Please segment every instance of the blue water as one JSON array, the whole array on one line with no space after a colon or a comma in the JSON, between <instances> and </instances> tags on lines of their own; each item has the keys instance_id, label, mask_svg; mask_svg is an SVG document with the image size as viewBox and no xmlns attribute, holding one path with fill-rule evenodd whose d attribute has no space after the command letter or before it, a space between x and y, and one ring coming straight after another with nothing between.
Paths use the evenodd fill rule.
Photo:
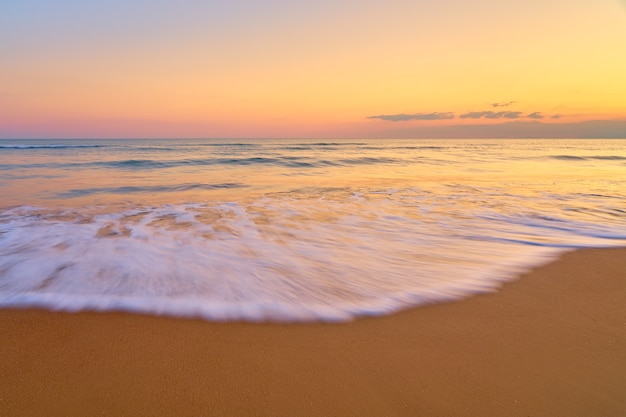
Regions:
<instances>
[{"instance_id":1,"label":"blue water","mask_svg":"<svg viewBox=\"0 0 626 417\"><path fill-rule=\"evenodd\" d=\"M454 300L489 291L568 250L585 247L626 246L626 140L271 140L148 139L144 140L0 140L0 307L40 307L62 310L118 310L219 320L276 321L342 321L368 315L380 315L428 303Z\"/></svg>"}]
</instances>

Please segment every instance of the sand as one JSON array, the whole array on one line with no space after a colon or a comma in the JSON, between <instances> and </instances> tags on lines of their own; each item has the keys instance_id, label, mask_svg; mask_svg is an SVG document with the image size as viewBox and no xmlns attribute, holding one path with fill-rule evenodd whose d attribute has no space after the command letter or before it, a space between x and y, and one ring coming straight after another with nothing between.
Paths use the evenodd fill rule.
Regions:
<instances>
[{"instance_id":1,"label":"sand","mask_svg":"<svg viewBox=\"0 0 626 417\"><path fill-rule=\"evenodd\" d=\"M66 314L32 310L0 310L0 416L446 416L545 416L626 417L626 249L595 249L574 252L507 285L499 293L482 295L458 302L428 306L382 318L369 318L342 324L266 324L220 323L125 314L99 313Z\"/></svg>"}]
</instances>

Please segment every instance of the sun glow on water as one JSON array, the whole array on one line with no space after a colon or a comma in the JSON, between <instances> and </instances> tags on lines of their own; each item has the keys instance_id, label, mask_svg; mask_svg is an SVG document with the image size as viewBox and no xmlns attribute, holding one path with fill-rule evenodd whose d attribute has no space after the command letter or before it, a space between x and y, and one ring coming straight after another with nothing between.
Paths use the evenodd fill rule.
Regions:
<instances>
[{"instance_id":1,"label":"sun glow on water","mask_svg":"<svg viewBox=\"0 0 626 417\"><path fill-rule=\"evenodd\" d=\"M626 245L625 214L626 145L624 141L307 141L298 140L246 141L171 140L167 141L37 141L0 144L0 173L5 194L0 223L0 306L36 306L68 310L123 310L221 320L342 321L365 315L379 315L418 305L461 298L494 289L526 269L549 260L562 251L575 248Z\"/></svg>"}]
</instances>

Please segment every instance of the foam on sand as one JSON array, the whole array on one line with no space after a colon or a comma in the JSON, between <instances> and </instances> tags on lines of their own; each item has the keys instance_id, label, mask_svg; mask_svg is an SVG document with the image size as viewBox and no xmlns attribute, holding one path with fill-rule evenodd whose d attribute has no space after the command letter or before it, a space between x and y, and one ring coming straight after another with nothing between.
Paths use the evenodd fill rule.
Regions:
<instances>
[{"instance_id":1,"label":"foam on sand","mask_svg":"<svg viewBox=\"0 0 626 417\"><path fill-rule=\"evenodd\" d=\"M625 231L564 219L498 215L486 211L469 219L459 213L442 217L422 202L420 209L430 211L424 216L399 201L370 199L357 194L337 200L288 196L261 199L247 203L189 204L131 208L115 212L90 209L54 212L27 206L5 211L0 219L0 307L43 307L67 311L92 310L118 310L215 320L278 321L345 321L361 316L380 315L423 304L453 300L493 290L531 267L548 262L559 253L575 247L615 246L626 241ZM389 190L399 196L403 192Z\"/></svg>"}]
</instances>

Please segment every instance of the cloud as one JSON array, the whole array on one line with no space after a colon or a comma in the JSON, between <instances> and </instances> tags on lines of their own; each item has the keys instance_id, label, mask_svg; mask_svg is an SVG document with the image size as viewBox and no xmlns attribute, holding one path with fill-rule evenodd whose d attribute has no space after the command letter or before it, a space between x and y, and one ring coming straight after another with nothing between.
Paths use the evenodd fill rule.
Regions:
<instances>
[{"instance_id":1,"label":"cloud","mask_svg":"<svg viewBox=\"0 0 626 417\"><path fill-rule=\"evenodd\" d=\"M371 119L379 119L389 121L399 121L422 120L437 120L454 119L456 115L452 112L434 112L432 113L426 113L404 114L384 115L370 116L366 118Z\"/></svg>"},{"instance_id":2,"label":"cloud","mask_svg":"<svg viewBox=\"0 0 626 417\"><path fill-rule=\"evenodd\" d=\"M508 101L510 102L498 103L491 103L491 106L495 108L500 107L506 107L511 105L512 104L516 103L516 101Z\"/></svg>"},{"instance_id":3,"label":"cloud","mask_svg":"<svg viewBox=\"0 0 626 417\"><path fill-rule=\"evenodd\" d=\"M523 120L532 121L536 121L547 118L558 119L562 117L560 114L546 115L539 111L532 111L525 113L518 111L502 110L498 111L486 110L480 111L471 111L458 115L459 119L497 119L523 121ZM454 119L457 117L454 112L432 112L430 113L396 114L369 116L368 119L379 119L392 122L418 120L439 120ZM504 103L492 103L491 107L505 107L517 102L511 101Z\"/></svg>"},{"instance_id":4,"label":"cloud","mask_svg":"<svg viewBox=\"0 0 626 417\"><path fill-rule=\"evenodd\" d=\"M468 118L477 119L481 118L494 119L506 118L509 119L515 119L520 118L522 112L502 111L498 112L488 111L479 111L477 112L470 112L460 115L460 118L464 119Z\"/></svg>"},{"instance_id":5,"label":"cloud","mask_svg":"<svg viewBox=\"0 0 626 417\"><path fill-rule=\"evenodd\" d=\"M377 137L402 138L426 138L430 139L441 138L561 138L626 138L626 120L597 120L567 123L548 123L536 120L516 120L500 123L464 124L444 125L426 125L395 128L376 132Z\"/></svg>"}]
</instances>

